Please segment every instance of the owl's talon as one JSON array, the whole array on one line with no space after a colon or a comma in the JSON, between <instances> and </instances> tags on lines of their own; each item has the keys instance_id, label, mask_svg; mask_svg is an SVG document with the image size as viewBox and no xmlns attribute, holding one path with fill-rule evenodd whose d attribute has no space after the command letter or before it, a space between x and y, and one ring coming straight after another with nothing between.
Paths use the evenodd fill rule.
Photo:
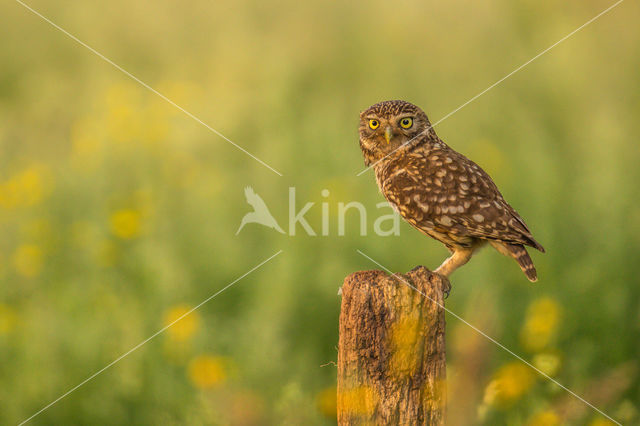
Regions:
<instances>
[{"instance_id":1,"label":"owl's talon","mask_svg":"<svg viewBox=\"0 0 640 426\"><path fill-rule=\"evenodd\" d=\"M443 277L444 283L443 291L444 295L444 299L447 299L449 295L452 288L451 284L448 278L447 277Z\"/></svg>"},{"instance_id":2,"label":"owl's talon","mask_svg":"<svg viewBox=\"0 0 640 426\"><path fill-rule=\"evenodd\" d=\"M447 299L449 295L452 288L450 281L446 275L439 273L437 271L433 273L436 275L442 280L443 284L443 289L444 299Z\"/></svg>"}]
</instances>

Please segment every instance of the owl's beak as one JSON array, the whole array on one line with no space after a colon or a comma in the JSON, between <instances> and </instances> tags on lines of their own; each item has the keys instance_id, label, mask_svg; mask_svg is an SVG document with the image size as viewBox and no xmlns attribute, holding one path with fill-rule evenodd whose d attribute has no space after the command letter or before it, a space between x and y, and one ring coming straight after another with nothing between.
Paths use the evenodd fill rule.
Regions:
<instances>
[{"instance_id":1,"label":"owl's beak","mask_svg":"<svg viewBox=\"0 0 640 426\"><path fill-rule=\"evenodd\" d=\"M393 131L391 127L389 126L387 126L385 130L385 138L388 145L393 135Z\"/></svg>"}]
</instances>

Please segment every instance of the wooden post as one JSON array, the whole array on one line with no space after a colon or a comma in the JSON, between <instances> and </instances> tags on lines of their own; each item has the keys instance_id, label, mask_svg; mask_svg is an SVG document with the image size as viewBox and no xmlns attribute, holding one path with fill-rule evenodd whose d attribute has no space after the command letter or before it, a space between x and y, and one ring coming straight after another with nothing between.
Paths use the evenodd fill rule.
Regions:
<instances>
[{"instance_id":1,"label":"wooden post","mask_svg":"<svg viewBox=\"0 0 640 426\"><path fill-rule=\"evenodd\" d=\"M449 288L448 281L422 267L418 267L404 275L389 275L379 270L356 272L345 279L342 289L342 300L339 328L337 403L338 425L445 425L446 387L444 294ZM408 283L415 287L419 292L409 287Z\"/></svg>"}]
</instances>

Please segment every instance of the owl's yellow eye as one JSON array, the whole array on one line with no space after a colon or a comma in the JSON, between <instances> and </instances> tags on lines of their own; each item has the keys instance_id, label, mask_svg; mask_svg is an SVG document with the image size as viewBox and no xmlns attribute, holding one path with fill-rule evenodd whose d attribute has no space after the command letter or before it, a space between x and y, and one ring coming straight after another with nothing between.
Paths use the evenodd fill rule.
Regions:
<instances>
[{"instance_id":1,"label":"owl's yellow eye","mask_svg":"<svg viewBox=\"0 0 640 426\"><path fill-rule=\"evenodd\" d=\"M369 127L374 130L379 127L380 124L378 120L374 119L370 119L369 122Z\"/></svg>"},{"instance_id":2,"label":"owl's yellow eye","mask_svg":"<svg viewBox=\"0 0 640 426\"><path fill-rule=\"evenodd\" d=\"M403 128L407 129L411 127L413 123L413 122L412 118L408 118L408 117L400 120L400 126Z\"/></svg>"}]
</instances>

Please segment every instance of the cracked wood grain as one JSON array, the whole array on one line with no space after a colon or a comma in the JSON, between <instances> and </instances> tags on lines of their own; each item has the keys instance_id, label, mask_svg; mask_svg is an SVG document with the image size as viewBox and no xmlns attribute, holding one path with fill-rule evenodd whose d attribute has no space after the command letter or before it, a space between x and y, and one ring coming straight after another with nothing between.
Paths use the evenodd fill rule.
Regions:
<instances>
[{"instance_id":1,"label":"cracked wood grain","mask_svg":"<svg viewBox=\"0 0 640 426\"><path fill-rule=\"evenodd\" d=\"M342 300L339 327L337 408L339 425L443 425L445 420L446 386L444 292L449 288L449 282L423 267L418 267L402 276L404 282L396 276L377 270L356 272L345 279L342 289ZM408 286L407 282L416 288L419 292Z\"/></svg>"}]
</instances>

